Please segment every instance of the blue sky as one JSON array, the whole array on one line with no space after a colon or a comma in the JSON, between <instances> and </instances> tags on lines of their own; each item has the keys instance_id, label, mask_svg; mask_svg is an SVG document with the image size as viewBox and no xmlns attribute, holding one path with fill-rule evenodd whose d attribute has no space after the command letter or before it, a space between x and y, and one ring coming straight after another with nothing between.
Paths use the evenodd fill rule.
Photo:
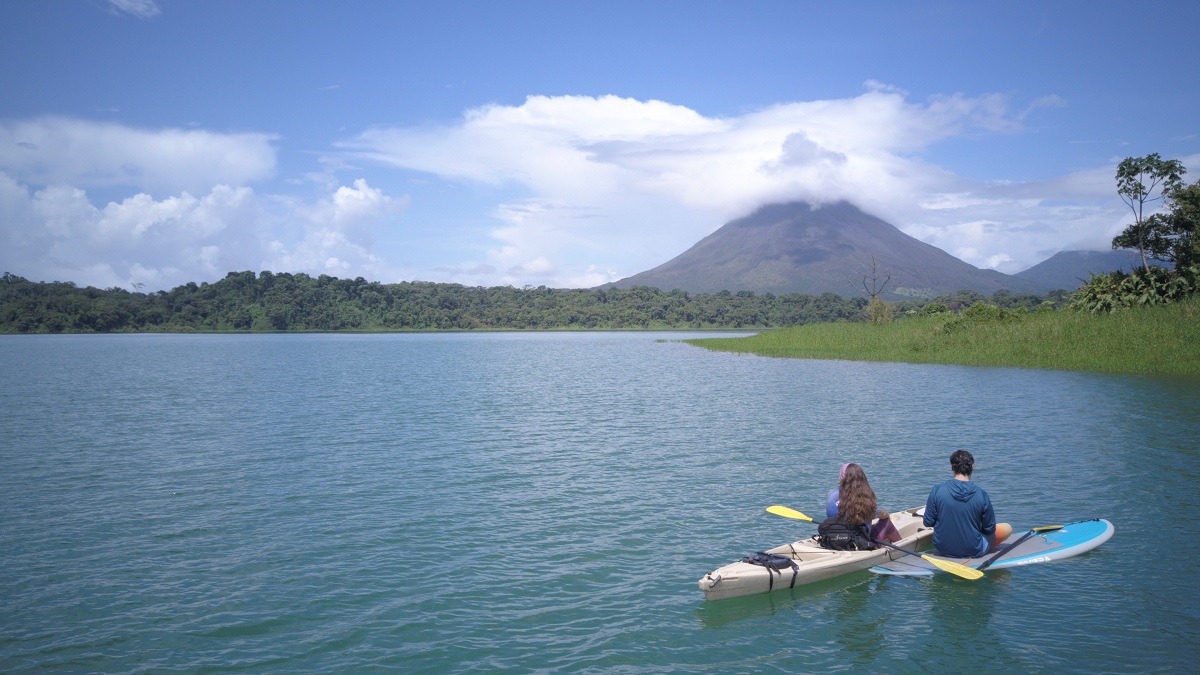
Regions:
<instances>
[{"instance_id":1,"label":"blue sky","mask_svg":"<svg viewBox=\"0 0 1200 675\"><path fill-rule=\"evenodd\" d=\"M984 2L455 2L236 0L4 0L0 10L0 270L35 280L156 290L224 277L230 271L302 272L389 282L420 280L479 285L590 287L658 266L727 222L769 202L845 200L976 266L1014 273L1065 249L1103 249L1130 218L1112 179L1120 159L1156 152L1180 160L1200 179L1199 2L1071 1L1042 3Z\"/></svg>"}]
</instances>

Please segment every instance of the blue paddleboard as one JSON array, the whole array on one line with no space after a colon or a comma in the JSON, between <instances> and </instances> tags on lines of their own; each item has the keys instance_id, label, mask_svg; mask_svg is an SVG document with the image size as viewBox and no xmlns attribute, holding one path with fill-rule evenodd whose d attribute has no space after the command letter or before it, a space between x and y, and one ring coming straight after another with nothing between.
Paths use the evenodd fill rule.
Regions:
<instances>
[{"instance_id":1,"label":"blue paddleboard","mask_svg":"<svg viewBox=\"0 0 1200 675\"><path fill-rule=\"evenodd\" d=\"M1000 550L1005 552L986 568L990 570L1048 562L1072 557L1091 550L1106 542L1114 534L1114 526L1104 518L1066 524L1060 529L1034 534L1014 546L1002 542ZM872 572L885 575L918 576L928 577L943 571L918 556L908 555L871 568ZM968 567L977 568L992 557L996 552L977 558L957 558L944 556L934 550L922 553L962 564ZM1029 532L1011 534L1007 542L1016 542ZM1006 545L1012 546L1004 551Z\"/></svg>"}]
</instances>

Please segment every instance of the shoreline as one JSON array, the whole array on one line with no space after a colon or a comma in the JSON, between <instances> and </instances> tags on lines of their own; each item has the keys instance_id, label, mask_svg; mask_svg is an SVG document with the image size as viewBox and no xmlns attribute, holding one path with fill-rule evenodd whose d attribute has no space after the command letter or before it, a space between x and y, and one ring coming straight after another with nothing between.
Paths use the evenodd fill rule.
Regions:
<instances>
[{"instance_id":1,"label":"shoreline","mask_svg":"<svg viewBox=\"0 0 1200 675\"><path fill-rule=\"evenodd\" d=\"M1178 303L1129 309L1112 314L1092 314L1070 310L1031 313L997 320L975 320L953 315L902 318L887 324L855 323L814 324L770 331L743 338L699 338L685 342L707 349L782 358L832 359L923 364L1029 368L1122 374L1200 376L1200 295Z\"/></svg>"}]
</instances>

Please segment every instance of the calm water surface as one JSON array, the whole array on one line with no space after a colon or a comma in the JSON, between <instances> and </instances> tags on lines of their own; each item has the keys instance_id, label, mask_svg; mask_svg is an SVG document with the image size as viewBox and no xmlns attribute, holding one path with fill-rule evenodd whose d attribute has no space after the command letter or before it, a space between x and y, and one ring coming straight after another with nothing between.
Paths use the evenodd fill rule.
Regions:
<instances>
[{"instance_id":1,"label":"calm water surface","mask_svg":"<svg viewBox=\"0 0 1200 675\"><path fill-rule=\"evenodd\" d=\"M1018 370L769 359L710 352L678 342L680 332L411 335L11 336L0 344L0 671L148 671L661 672L860 671L1189 672L1200 657L1200 613L1195 543L1200 532L1200 380ZM746 554L811 534L813 526L765 514L772 503L818 514L843 461L863 463L886 509L922 504L932 483L948 478L948 454L969 447L1001 517L1019 528L1096 517L1115 522L1115 538L1092 553L1062 563L993 572L983 580L886 578L863 572L801 589L706 604L695 583L704 573Z\"/></svg>"}]
</instances>

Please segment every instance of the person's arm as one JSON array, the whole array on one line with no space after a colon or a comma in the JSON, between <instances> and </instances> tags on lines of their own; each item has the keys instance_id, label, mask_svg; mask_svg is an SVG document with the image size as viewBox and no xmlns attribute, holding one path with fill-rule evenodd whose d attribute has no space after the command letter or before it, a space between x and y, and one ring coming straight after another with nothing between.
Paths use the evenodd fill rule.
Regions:
<instances>
[{"instance_id":1,"label":"person's arm","mask_svg":"<svg viewBox=\"0 0 1200 675\"><path fill-rule=\"evenodd\" d=\"M936 496L939 486L935 485L928 496L923 518L923 523L925 527L935 527L937 522L937 503Z\"/></svg>"},{"instance_id":2,"label":"person's arm","mask_svg":"<svg viewBox=\"0 0 1200 675\"><path fill-rule=\"evenodd\" d=\"M989 537L994 534L996 527L995 515L990 498L984 490L980 487L980 491L983 497L983 508L981 514L981 533Z\"/></svg>"},{"instance_id":3,"label":"person's arm","mask_svg":"<svg viewBox=\"0 0 1200 675\"><path fill-rule=\"evenodd\" d=\"M827 497L826 508L826 517L829 518L836 516L838 512L838 503L840 496L840 488L833 488L829 493Z\"/></svg>"}]
</instances>

